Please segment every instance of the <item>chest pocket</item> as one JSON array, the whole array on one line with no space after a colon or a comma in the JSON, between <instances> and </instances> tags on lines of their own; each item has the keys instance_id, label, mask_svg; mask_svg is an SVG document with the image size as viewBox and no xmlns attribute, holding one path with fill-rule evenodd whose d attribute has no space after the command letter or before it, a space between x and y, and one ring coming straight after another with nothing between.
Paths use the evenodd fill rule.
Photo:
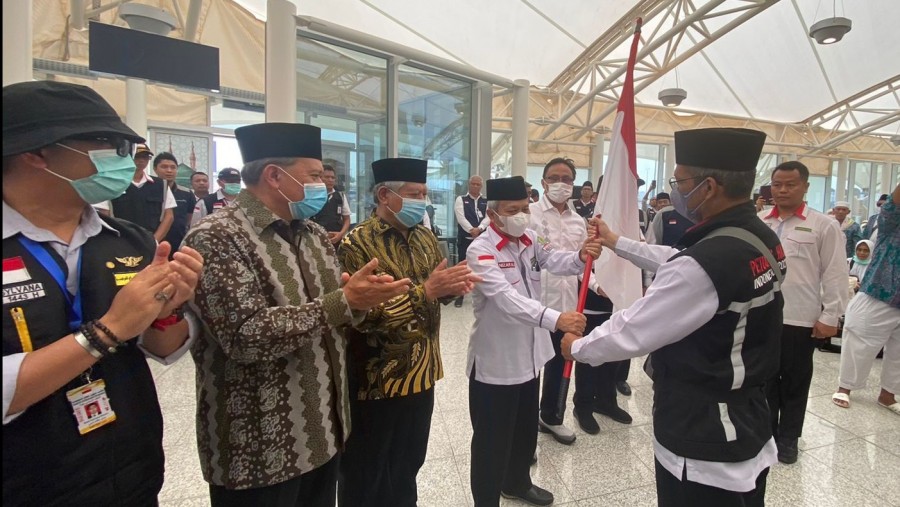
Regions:
<instances>
[{"instance_id":1,"label":"chest pocket","mask_svg":"<svg viewBox=\"0 0 900 507\"><path fill-rule=\"evenodd\" d=\"M814 259L817 255L816 235L811 232L794 229L783 237L782 244L787 257L794 257L804 259Z\"/></svg>"}]
</instances>

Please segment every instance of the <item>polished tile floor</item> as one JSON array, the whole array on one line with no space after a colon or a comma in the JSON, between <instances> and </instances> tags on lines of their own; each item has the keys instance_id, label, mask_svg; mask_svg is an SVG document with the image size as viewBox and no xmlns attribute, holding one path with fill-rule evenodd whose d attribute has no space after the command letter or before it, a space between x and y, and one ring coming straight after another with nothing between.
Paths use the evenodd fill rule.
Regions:
<instances>
[{"instance_id":1,"label":"polished tile floor","mask_svg":"<svg viewBox=\"0 0 900 507\"><path fill-rule=\"evenodd\" d=\"M869 380L869 389L853 393L851 410L837 408L829 398L836 386L839 354L815 352L815 372L810 393L799 461L792 466L776 465L768 477L767 504L771 506L810 507L900 505L900 418L875 403L881 360L876 361ZM597 416L602 432L594 437L575 429L579 439L571 446L562 446L543 433L538 438L538 464L532 468L533 482L555 493L556 505L583 506L656 506L651 423L652 390L649 380L640 370L641 359L633 360L630 382L634 389L631 397L619 397L619 402L634 418L634 424L622 425L602 416ZM464 370L472 310L468 300L462 308L444 307L441 342L446 377L437 385L435 410L427 459L418 477L419 506L471 506L469 481L471 428L467 405L468 388ZM208 505L208 489L200 474L194 427L194 364L188 356L168 368L152 363L165 422L166 481L159 498L163 507ZM503 505L521 505L504 499ZM569 412L566 422L575 427Z\"/></svg>"}]
</instances>

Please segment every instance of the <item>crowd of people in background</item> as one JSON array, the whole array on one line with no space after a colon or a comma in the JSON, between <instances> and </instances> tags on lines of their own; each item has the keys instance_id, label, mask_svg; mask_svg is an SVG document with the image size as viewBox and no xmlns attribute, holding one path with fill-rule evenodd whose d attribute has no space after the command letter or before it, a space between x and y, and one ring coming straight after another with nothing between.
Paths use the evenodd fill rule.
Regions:
<instances>
[{"instance_id":1,"label":"crowd of people in background","mask_svg":"<svg viewBox=\"0 0 900 507\"><path fill-rule=\"evenodd\" d=\"M213 506L385 506L417 504L417 474L426 459L436 386L444 375L440 344L442 306L470 299L474 315L466 364L471 424L471 490L476 506L498 506L501 496L549 506L555 496L530 478L539 430L563 445L575 445L563 384L565 362L575 360L574 423L590 436L601 432L595 414L626 424L633 420L617 399L630 394L630 359L650 355L644 367L654 384L653 441L659 505L764 505L769 467L796 461L817 345L842 333L840 374L833 404L849 410L851 392L864 389L874 359L884 353L878 404L900 415L900 207L900 186L882 197L864 228L851 217L848 202L836 201L832 217L808 207L809 169L799 161L785 162L771 170L771 202L751 198L765 133L749 129L717 128L675 132L675 170L666 193L651 182L636 213L642 237L626 238L602 221L601 179L576 186L576 163L566 158L549 159L535 188L521 177L490 179L474 175L454 204L457 258L451 263L436 234L428 198L427 160L388 158L372 162L372 212L352 225L349 195L337 187L336 167L323 163L321 130L306 124L263 123L234 130L244 165L218 171L213 193L206 172L190 173L189 188L178 185L179 162L171 152L154 153L97 92L78 85L41 81L10 85L3 89L4 505L155 505L163 480L162 416L147 358L169 365L189 351L196 367L196 430L200 464ZM616 308L591 267L604 248L642 269L642 297L628 308ZM585 284L584 312L577 304Z\"/></svg>"}]
</instances>

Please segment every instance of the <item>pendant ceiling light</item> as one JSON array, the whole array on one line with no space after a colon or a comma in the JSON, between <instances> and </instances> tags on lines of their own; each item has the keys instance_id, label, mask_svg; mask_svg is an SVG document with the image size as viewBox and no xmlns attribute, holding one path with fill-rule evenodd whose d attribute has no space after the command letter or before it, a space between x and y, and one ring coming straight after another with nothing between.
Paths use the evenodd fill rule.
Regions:
<instances>
[{"instance_id":1,"label":"pendant ceiling light","mask_svg":"<svg viewBox=\"0 0 900 507\"><path fill-rule=\"evenodd\" d=\"M841 40L852 28L852 21L845 17L838 17L836 14L836 0L833 3L833 12L832 17L819 20L810 27L809 36L817 41L818 44L826 45L835 43ZM817 7L816 16L818 11Z\"/></svg>"},{"instance_id":2,"label":"pendant ceiling light","mask_svg":"<svg viewBox=\"0 0 900 507\"><path fill-rule=\"evenodd\" d=\"M687 98L687 91L679 87L678 76L678 70L676 66L675 69L676 87L661 90L658 95L658 99L667 107L677 107Z\"/></svg>"}]
</instances>

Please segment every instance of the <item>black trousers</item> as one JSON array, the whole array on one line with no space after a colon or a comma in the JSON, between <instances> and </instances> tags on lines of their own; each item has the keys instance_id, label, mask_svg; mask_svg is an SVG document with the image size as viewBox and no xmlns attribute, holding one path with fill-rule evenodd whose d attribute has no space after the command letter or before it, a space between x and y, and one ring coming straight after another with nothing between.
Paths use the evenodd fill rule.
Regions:
<instances>
[{"instance_id":1,"label":"black trousers","mask_svg":"<svg viewBox=\"0 0 900 507\"><path fill-rule=\"evenodd\" d=\"M576 410L589 413L593 410L594 402L607 406L617 405L615 385L617 374L622 362L618 361L603 364L595 367L585 363L575 363L575 382L574 405ZM587 321L586 328L586 333L601 325L610 318L611 314L586 314Z\"/></svg>"},{"instance_id":2,"label":"black trousers","mask_svg":"<svg viewBox=\"0 0 900 507\"><path fill-rule=\"evenodd\" d=\"M341 476L339 486L339 503L342 507L381 506L403 507L416 505L417 498L416 477L425 460L434 404L434 389L422 393L380 400L359 401L351 399L351 434L341 461Z\"/></svg>"},{"instance_id":3,"label":"black trousers","mask_svg":"<svg viewBox=\"0 0 900 507\"><path fill-rule=\"evenodd\" d=\"M466 235L461 235L457 237L456 247L457 245L457 262L461 262L466 260L466 253L469 246L472 242L472 239Z\"/></svg>"},{"instance_id":4,"label":"black trousers","mask_svg":"<svg viewBox=\"0 0 900 507\"><path fill-rule=\"evenodd\" d=\"M334 507L340 458L339 453L325 464L296 478L271 486L241 490L227 489L221 486L209 485L211 507L244 507L248 506L265 507Z\"/></svg>"},{"instance_id":5,"label":"black trousers","mask_svg":"<svg viewBox=\"0 0 900 507\"><path fill-rule=\"evenodd\" d=\"M564 414L557 414L560 394L560 389L565 361L561 353L561 341L564 333L560 331L550 333L555 355L544 365L543 380L540 402L540 415L544 422L551 425L559 425L563 423L564 419Z\"/></svg>"},{"instance_id":6,"label":"black trousers","mask_svg":"<svg viewBox=\"0 0 900 507\"><path fill-rule=\"evenodd\" d=\"M797 438L801 437L806 410L807 402L813 371L813 352L820 341L811 338L812 328L784 325L781 340L780 366L776 376L767 386L767 396L773 433L776 437Z\"/></svg>"},{"instance_id":7,"label":"black trousers","mask_svg":"<svg viewBox=\"0 0 900 507\"><path fill-rule=\"evenodd\" d=\"M471 450L471 488L476 507L495 507L499 505L501 491L517 494L526 492L532 485L529 471L537 440L538 379L515 385L496 385L483 383L474 379L474 370L469 383L469 408L473 431Z\"/></svg>"},{"instance_id":8,"label":"black trousers","mask_svg":"<svg viewBox=\"0 0 900 507\"><path fill-rule=\"evenodd\" d=\"M617 368L615 378L615 382L627 381L630 371L631 359L624 360L615 362Z\"/></svg>"},{"instance_id":9,"label":"black trousers","mask_svg":"<svg viewBox=\"0 0 900 507\"><path fill-rule=\"evenodd\" d=\"M674 476L655 459L656 483L658 503L658 507L690 507L705 506L728 507L765 507L765 497L766 481L769 469L763 470L756 479L756 488L748 492L736 492L688 481L685 476L687 472L683 471L681 480Z\"/></svg>"}]
</instances>

